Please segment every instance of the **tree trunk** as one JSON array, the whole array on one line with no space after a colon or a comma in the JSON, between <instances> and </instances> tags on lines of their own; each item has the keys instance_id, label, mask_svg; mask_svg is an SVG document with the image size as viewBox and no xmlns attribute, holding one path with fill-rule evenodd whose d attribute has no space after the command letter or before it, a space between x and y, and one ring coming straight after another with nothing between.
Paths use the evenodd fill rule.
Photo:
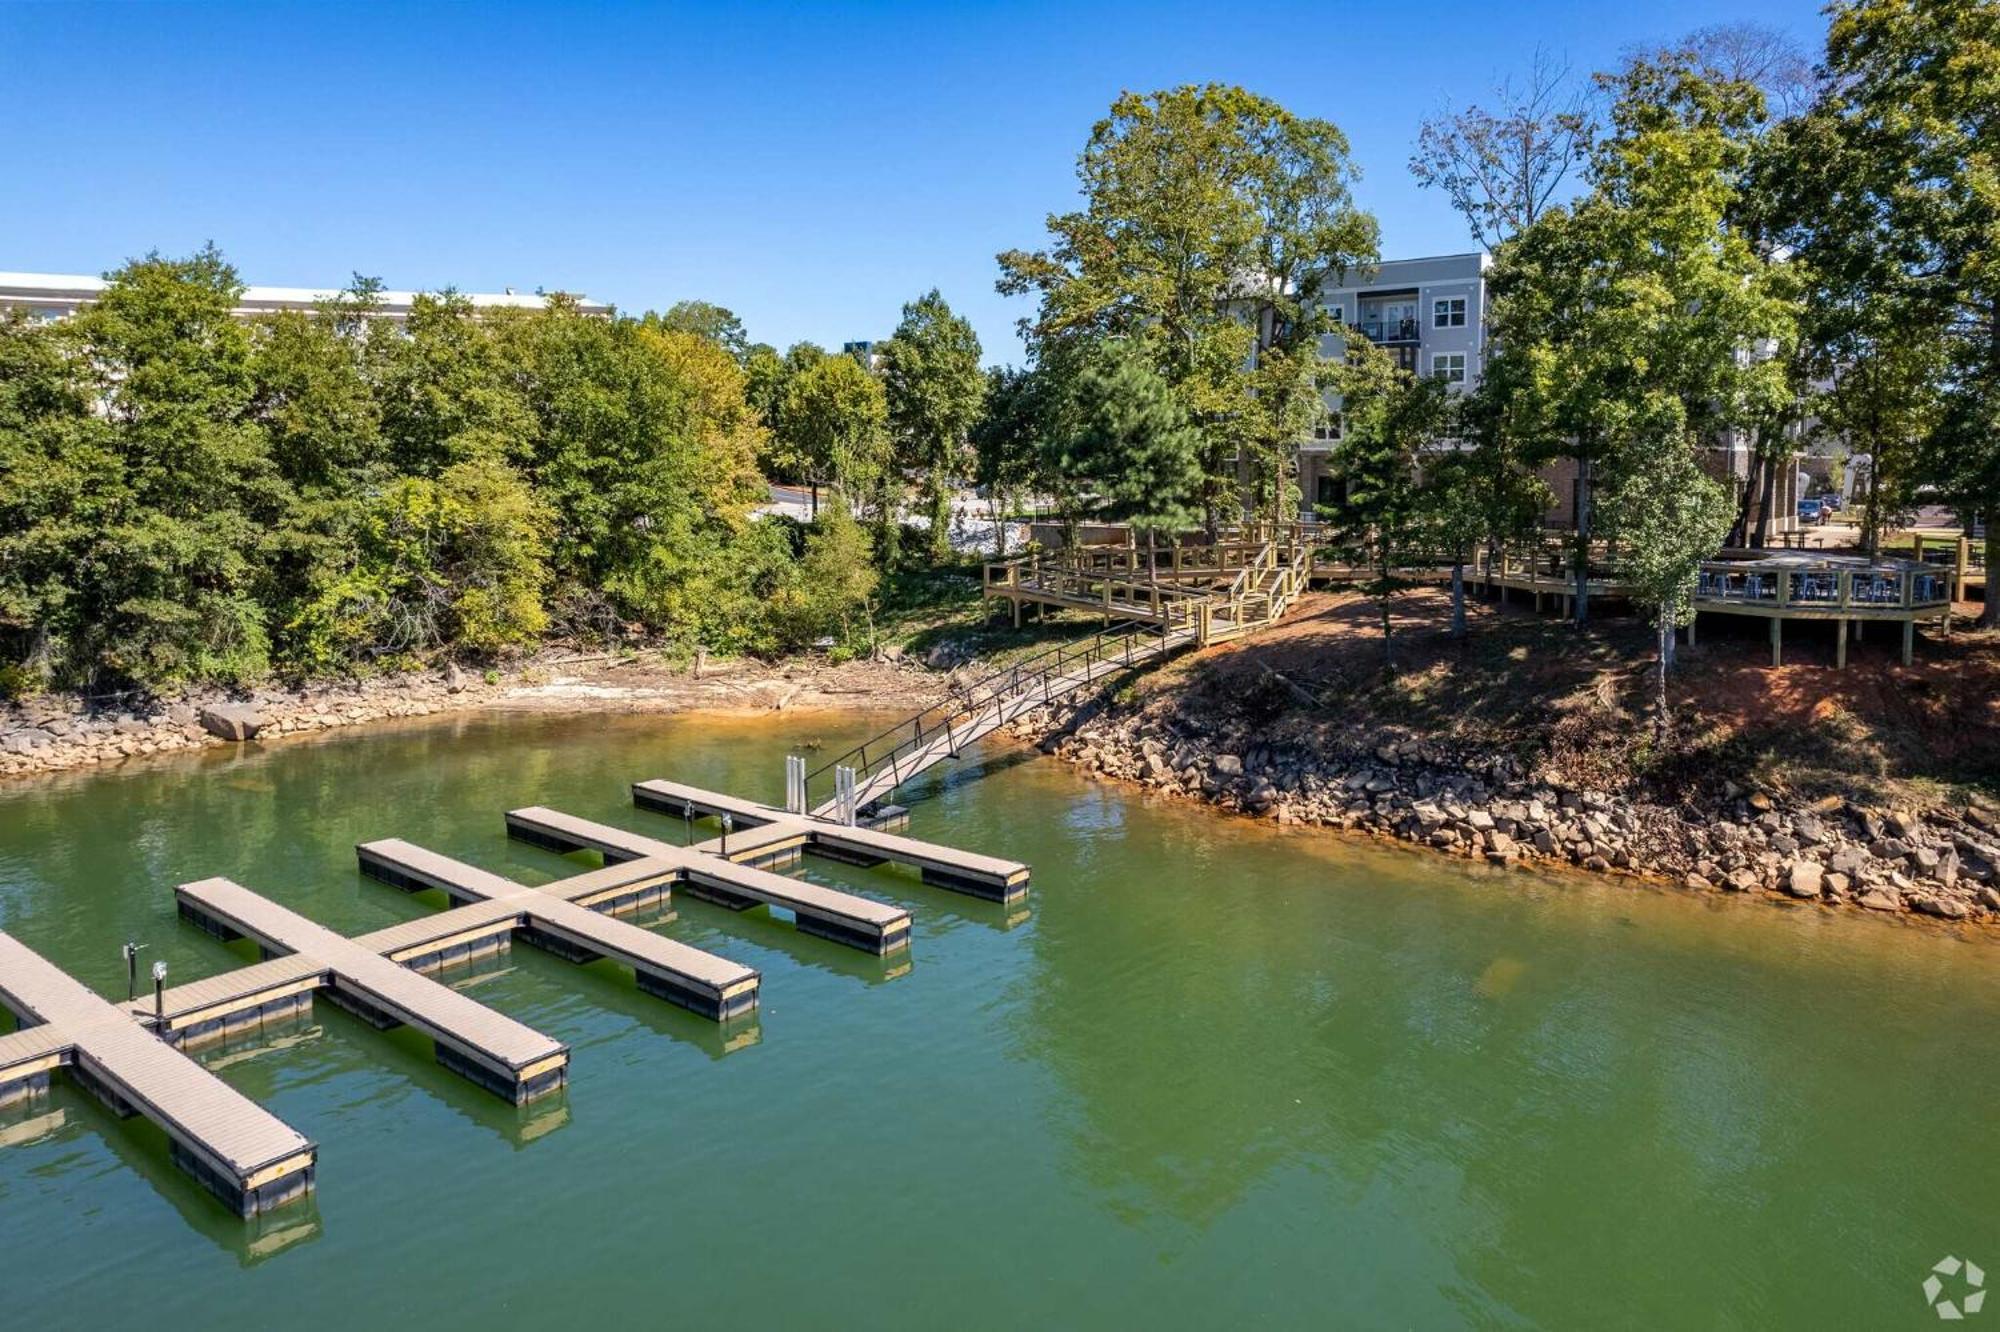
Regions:
<instances>
[{"instance_id":1,"label":"tree trunk","mask_svg":"<svg viewBox=\"0 0 2000 1332\"><path fill-rule=\"evenodd\" d=\"M1984 510L1986 533L1985 541L1986 573L1983 608L1979 620L1981 626L1988 629L2000 629L2000 585L1996 585L1996 550L2000 550L2000 543L1996 543L1996 536L2000 536L2000 491L1996 491L1988 500Z\"/></svg>"},{"instance_id":2,"label":"tree trunk","mask_svg":"<svg viewBox=\"0 0 2000 1332\"><path fill-rule=\"evenodd\" d=\"M1750 545L1752 540L1751 512L1760 483L1759 471L1763 461L1753 453L1750 462L1750 468L1740 497L1737 515L1728 538L1729 544L1740 547Z\"/></svg>"},{"instance_id":3,"label":"tree trunk","mask_svg":"<svg viewBox=\"0 0 2000 1332\"><path fill-rule=\"evenodd\" d=\"M1875 441L1875 448L1870 457L1870 470L1867 500L1865 504L1865 529L1864 536L1867 556L1872 561L1880 558L1882 531L1882 522L1880 488L1881 455L1879 441Z\"/></svg>"},{"instance_id":4,"label":"tree trunk","mask_svg":"<svg viewBox=\"0 0 2000 1332\"><path fill-rule=\"evenodd\" d=\"M935 460L926 484L929 493L931 526L930 552L933 564L943 564L950 557L950 497L943 466Z\"/></svg>"},{"instance_id":5,"label":"tree trunk","mask_svg":"<svg viewBox=\"0 0 2000 1332\"><path fill-rule=\"evenodd\" d=\"M1772 511L1776 493L1776 479L1778 472L1777 459L1765 457L1762 468L1761 486L1754 544L1759 549L1765 548L1770 541L1772 526Z\"/></svg>"},{"instance_id":6,"label":"tree trunk","mask_svg":"<svg viewBox=\"0 0 2000 1332\"><path fill-rule=\"evenodd\" d=\"M1588 621L1588 589L1593 477L1593 460L1586 455L1579 458L1578 488L1576 520L1577 549L1575 563L1574 623L1581 627Z\"/></svg>"},{"instance_id":7,"label":"tree trunk","mask_svg":"<svg viewBox=\"0 0 2000 1332\"><path fill-rule=\"evenodd\" d=\"M817 480L813 479L809 482L811 499L810 504L810 517L816 523L819 504L819 488Z\"/></svg>"},{"instance_id":8,"label":"tree trunk","mask_svg":"<svg viewBox=\"0 0 2000 1332\"><path fill-rule=\"evenodd\" d=\"M1658 641L1656 683L1656 737L1664 740L1669 724L1669 710L1667 690L1667 672L1673 634L1673 612L1669 605L1661 604L1658 615Z\"/></svg>"},{"instance_id":9,"label":"tree trunk","mask_svg":"<svg viewBox=\"0 0 2000 1332\"><path fill-rule=\"evenodd\" d=\"M1006 556L1006 536L1004 524L1005 502L999 489L996 485L991 490L989 497L989 507L994 527L995 549L995 560L1004 560Z\"/></svg>"},{"instance_id":10,"label":"tree trunk","mask_svg":"<svg viewBox=\"0 0 2000 1332\"><path fill-rule=\"evenodd\" d=\"M1378 560L1379 588L1378 600L1383 637L1385 673L1392 676L1395 672L1391 603L1392 589L1389 573L1389 562L1385 551Z\"/></svg>"},{"instance_id":11,"label":"tree trunk","mask_svg":"<svg viewBox=\"0 0 2000 1332\"><path fill-rule=\"evenodd\" d=\"M1455 639L1463 641L1467 636L1464 576L1464 562L1461 557L1453 564L1451 585L1452 605L1451 636Z\"/></svg>"}]
</instances>

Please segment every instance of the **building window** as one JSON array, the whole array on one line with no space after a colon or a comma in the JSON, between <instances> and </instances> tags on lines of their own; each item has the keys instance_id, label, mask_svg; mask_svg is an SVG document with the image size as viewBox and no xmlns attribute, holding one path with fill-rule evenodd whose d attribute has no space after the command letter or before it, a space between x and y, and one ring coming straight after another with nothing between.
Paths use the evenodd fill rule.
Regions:
<instances>
[{"instance_id":1,"label":"building window","mask_svg":"<svg viewBox=\"0 0 2000 1332\"><path fill-rule=\"evenodd\" d=\"M1342 437L1342 422L1339 414L1329 414L1314 426L1313 437L1316 441L1338 442Z\"/></svg>"},{"instance_id":2,"label":"building window","mask_svg":"<svg viewBox=\"0 0 2000 1332\"><path fill-rule=\"evenodd\" d=\"M1335 304L1327 310L1331 323L1336 326L1344 326L1344 308Z\"/></svg>"},{"instance_id":3,"label":"building window","mask_svg":"<svg viewBox=\"0 0 2000 1332\"><path fill-rule=\"evenodd\" d=\"M1466 379L1466 359L1464 353L1437 353L1432 356L1432 374L1450 384L1463 384Z\"/></svg>"},{"instance_id":4,"label":"building window","mask_svg":"<svg viewBox=\"0 0 2000 1332\"><path fill-rule=\"evenodd\" d=\"M1467 321L1467 302L1464 297L1457 298L1439 299L1434 301L1434 327L1441 328L1464 327Z\"/></svg>"}]
</instances>

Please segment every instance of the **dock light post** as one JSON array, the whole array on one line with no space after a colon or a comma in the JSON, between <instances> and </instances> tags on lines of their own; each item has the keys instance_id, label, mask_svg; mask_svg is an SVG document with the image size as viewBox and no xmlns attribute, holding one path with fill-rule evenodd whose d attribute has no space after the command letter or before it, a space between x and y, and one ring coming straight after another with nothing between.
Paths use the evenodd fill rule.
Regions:
<instances>
[{"instance_id":1,"label":"dock light post","mask_svg":"<svg viewBox=\"0 0 2000 1332\"><path fill-rule=\"evenodd\" d=\"M169 969L164 960L156 960L152 965L151 973L154 982L155 996L156 1027L164 1027L163 992L163 984Z\"/></svg>"},{"instance_id":2,"label":"dock light post","mask_svg":"<svg viewBox=\"0 0 2000 1332\"><path fill-rule=\"evenodd\" d=\"M692 824L693 815L691 802L684 802L683 808L684 826L684 845L692 845L693 841Z\"/></svg>"},{"instance_id":3,"label":"dock light post","mask_svg":"<svg viewBox=\"0 0 2000 1332\"><path fill-rule=\"evenodd\" d=\"M728 847L727 842L729 833L733 830L733 819L731 814L725 812L721 816L721 854L724 859L728 859Z\"/></svg>"},{"instance_id":4,"label":"dock light post","mask_svg":"<svg viewBox=\"0 0 2000 1332\"><path fill-rule=\"evenodd\" d=\"M121 953L127 963L128 977L128 986L127 1003L136 1000L136 954L146 945L133 941L128 941L122 945Z\"/></svg>"}]
</instances>

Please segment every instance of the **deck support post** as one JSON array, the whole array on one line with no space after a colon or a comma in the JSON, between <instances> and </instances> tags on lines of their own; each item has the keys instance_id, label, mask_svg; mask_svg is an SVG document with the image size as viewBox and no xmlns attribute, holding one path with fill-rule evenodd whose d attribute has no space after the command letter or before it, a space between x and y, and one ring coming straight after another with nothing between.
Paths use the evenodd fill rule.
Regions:
<instances>
[{"instance_id":1,"label":"deck support post","mask_svg":"<svg viewBox=\"0 0 2000 1332\"><path fill-rule=\"evenodd\" d=\"M1840 618L1835 621L1837 626L1836 643L1836 669L1844 669L1847 661L1847 619Z\"/></svg>"},{"instance_id":2,"label":"deck support post","mask_svg":"<svg viewBox=\"0 0 2000 1332\"><path fill-rule=\"evenodd\" d=\"M1902 630L1902 638L1901 661L1904 666L1910 666L1913 661L1913 653L1915 621L1912 619L1903 621Z\"/></svg>"},{"instance_id":3,"label":"deck support post","mask_svg":"<svg viewBox=\"0 0 2000 1332\"><path fill-rule=\"evenodd\" d=\"M1698 619L1698 612L1691 611L1689 621L1686 627L1686 644L1691 648L1696 645L1696 623Z\"/></svg>"},{"instance_id":4,"label":"deck support post","mask_svg":"<svg viewBox=\"0 0 2000 1332\"><path fill-rule=\"evenodd\" d=\"M1770 638L1772 658L1772 667L1782 666L1782 619L1773 615L1770 620Z\"/></svg>"}]
</instances>

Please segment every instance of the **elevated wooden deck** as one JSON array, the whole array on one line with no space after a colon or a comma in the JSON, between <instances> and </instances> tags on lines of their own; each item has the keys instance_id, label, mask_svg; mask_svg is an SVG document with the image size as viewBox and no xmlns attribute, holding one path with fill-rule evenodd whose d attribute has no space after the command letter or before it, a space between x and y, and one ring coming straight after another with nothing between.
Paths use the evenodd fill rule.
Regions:
<instances>
[{"instance_id":1,"label":"elevated wooden deck","mask_svg":"<svg viewBox=\"0 0 2000 1332\"><path fill-rule=\"evenodd\" d=\"M699 843L694 850L759 867L783 863L801 851L837 861L868 866L891 862L917 869L926 882L1003 903L1017 901L1028 893L1030 870L1025 864L931 843L892 832L802 815L679 782L657 779L635 783L631 791L637 807L672 816L688 811L701 818L728 814L736 826L729 835L726 853L720 838Z\"/></svg>"},{"instance_id":2,"label":"elevated wooden deck","mask_svg":"<svg viewBox=\"0 0 2000 1332\"><path fill-rule=\"evenodd\" d=\"M183 916L223 938L247 936L272 953L299 955L327 974L326 997L378 1026L408 1025L432 1039L439 1062L516 1104L559 1090L565 1082L569 1048L519 1022L224 878L214 878L177 886L176 899Z\"/></svg>"},{"instance_id":3,"label":"elevated wooden deck","mask_svg":"<svg viewBox=\"0 0 2000 1332\"><path fill-rule=\"evenodd\" d=\"M560 853L584 849L599 851L608 861L659 861L677 864L680 883L692 894L739 911L761 903L792 911L800 930L882 955L908 946L912 918L907 910L860 896L790 878L541 807L530 807L507 812L508 835Z\"/></svg>"},{"instance_id":4,"label":"elevated wooden deck","mask_svg":"<svg viewBox=\"0 0 2000 1332\"><path fill-rule=\"evenodd\" d=\"M428 920L433 930L449 927L454 917L505 919L529 941L578 963L608 959L630 967L640 988L708 1017L722 1021L749 1012L757 1006L762 977L756 970L607 915L614 905L630 911L637 903L662 903L679 868L662 862L644 860L610 866L536 889L399 839L385 839L356 847L359 866L366 875L407 890L438 889L461 906Z\"/></svg>"},{"instance_id":5,"label":"elevated wooden deck","mask_svg":"<svg viewBox=\"0 0 2000 1332\"><path fill-rule=\"evenodd\" d=\"M22 1021L37 1024L0 1040L0 1084L44 1084L53 1067L67 1065L77 1079L119 1114L142 1113L166 1132L174 1161L246 1218L305 1195L313 1186L317 1149L308 1139L176 1050L152 1036L118 1006L102 998L10 936L0 932L0 1000Z\"/></svg>"}]
</instances>

